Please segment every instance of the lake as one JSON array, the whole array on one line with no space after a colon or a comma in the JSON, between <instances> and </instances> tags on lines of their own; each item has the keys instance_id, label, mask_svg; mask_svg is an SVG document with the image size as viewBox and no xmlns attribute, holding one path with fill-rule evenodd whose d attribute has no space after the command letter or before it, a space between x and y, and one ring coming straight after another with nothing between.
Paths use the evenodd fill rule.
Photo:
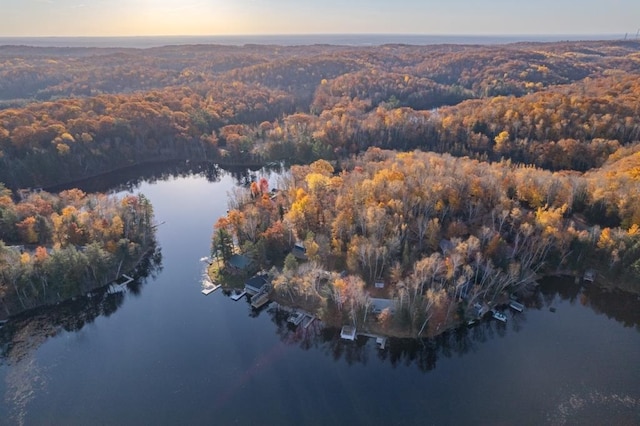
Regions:
<instances>
[{"instance_id":1,"label":"lake","mask_svg":"<svg viewBox=\"0 0 640 426\"><path fill-rule=\"evenodd\" d=\"M0 367L0 424L52 425L292 424L421 424L532 424L640 424L640 300L634 296L581 287L565 280L547 280L522 313L507 312L507 324L488 319L472 328L462 328L429 341L389 340L384 350L362 337L353 343L339 340L339 330L325 329L315 322L307 329L287 325L286 315L272 307L255 312L245 299L235 302L219 290L208 296L200 294L204 264L200 259L209 254L213 222L227 210L227 192L251 176L243 174L232 175L215 167L185 168L116 184L112 177L94 180L84 188L101 189L100 184L125 192L143 192L153 203L157 222L161 261L127 293L79 300L34 313L9 323L0 332L2 355ZM279 174L257 171L255 177L267 176L274 185Z\"/></svg>"}]
</instances>

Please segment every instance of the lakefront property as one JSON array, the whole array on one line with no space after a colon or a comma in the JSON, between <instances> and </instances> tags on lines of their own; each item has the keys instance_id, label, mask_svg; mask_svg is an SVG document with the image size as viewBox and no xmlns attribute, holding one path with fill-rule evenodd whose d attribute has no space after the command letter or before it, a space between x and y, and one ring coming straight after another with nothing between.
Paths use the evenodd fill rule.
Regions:
<instances>
[{"instance_id":1,"label":"lakefront property","mask_svg":"<svg viewBox=\"0 0 640 426\"><path fill-rule=\"evenodd\" d=\"M144 46L159 39L85 40L81 43L127 43L108 47L37 47L22 38L0 48L0 197L0 423L19 424L374 424L477 424L512 424L516 418L535 424L631 424L640 423L637 368L640 256L640 151L638 41L631 39L483 44L426 44L413 37L350 37L311 44L293 36L285 39L227 39L214 45L171 37L152 49ZM64 10L63 3L39 3L53 15ZM492 392L472 392L489 384Z\"/></svg>"}]
</instances>

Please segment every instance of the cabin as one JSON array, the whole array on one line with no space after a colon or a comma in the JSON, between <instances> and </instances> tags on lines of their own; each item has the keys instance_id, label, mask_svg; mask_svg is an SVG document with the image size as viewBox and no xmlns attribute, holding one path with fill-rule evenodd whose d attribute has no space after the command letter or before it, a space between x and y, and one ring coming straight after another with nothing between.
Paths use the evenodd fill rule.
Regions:
<instances>
[{"instance_id":1,"label":"cabin","mask_svg":"<svg viewBox=\"0 0 640 426\"><path fill-rule=\"evenodd\" d=\"M395 303L393 299L374 298L370 298L371 308L371 312L375 314L380 314L383 310L388 309L392 313L394 313L396 309Z\"/></svg>"},{"instance_id":2,"label":"cabin","mask_svg":"<svg viewBox=\"0 0 640 426\"><path fill-rule=\"evenodd\" d=\"M253 295L263 292L265 290L268 283L267 274L259 274L254 276L247 281L245 283L244 289L248 294Z\"/></svg>"},{"instance_id":3,"label":"cabin","mask_svg":"<svg viewBox=\"0 0 640 426\"><path fill-rule=\"evenodd\" d=\"M251 264L251 259L244 255L238 254L234 254L228 259L227 266L231 269L236 272L243 272L248 270Z\"/></svg>"},{"instance_id":4,"label":"cabin","mask_svg":"<svg viewBox=\"0 0 640 426\"><path fill-rule=\"evenodd\" d=\"M307 260L308 258L306 254L306 248L305 248L303 243L302 242L298 242L296 243L295 243L293 248L291 252L296 259L303 260Z\"/></svg>"}]
</instances>

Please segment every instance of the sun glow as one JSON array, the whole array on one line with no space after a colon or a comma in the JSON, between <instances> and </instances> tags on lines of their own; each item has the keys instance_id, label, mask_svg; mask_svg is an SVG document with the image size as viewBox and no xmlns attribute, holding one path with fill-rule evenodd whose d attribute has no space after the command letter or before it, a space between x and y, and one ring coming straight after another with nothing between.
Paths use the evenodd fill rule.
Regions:
<instances>
[{"instance_id":1,"label":"sun glow","mask_svg":"<svg viewBox=\"0 0 640 426\"><path fill-rule=\"evenodd\" d=\"M488 0L479 4L471 0L453 0L446 2L435 0L356 0L345 2L341 0L328 0L312 2L289 0L1 0L0 12L3 16L0 36L119 36L180 35L364 33L442 34L611 34L636 30L640 4L637 0L617 0L611 3L598 0L539 0L534 3L505 2L501 0Z\"/></svg>"}]
</instances>

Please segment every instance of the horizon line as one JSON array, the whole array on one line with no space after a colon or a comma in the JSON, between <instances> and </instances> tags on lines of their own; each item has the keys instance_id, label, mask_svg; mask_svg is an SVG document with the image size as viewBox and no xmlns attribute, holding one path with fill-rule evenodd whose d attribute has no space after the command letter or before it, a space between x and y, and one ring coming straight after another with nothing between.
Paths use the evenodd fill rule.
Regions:
<instances>
[{"instance_id":1,"label":"horizon line","mask_svg":"<svg viewBox=\"0 0 640 426\"><path fill-rule=\"evenodd\" d=\"M157 37L252 37L311 36L401 36L446 37L551 37L572 36L570 37L591 36L622 36L632 34L628 32L623 32L613 33L609 32L583 33L387 33L381 32L343 33L338 32L334 33L256 33L212 34L144 34L104 35L4 35L0 34L0 38L132 38Z\"/></svg>"}]
</instances>

